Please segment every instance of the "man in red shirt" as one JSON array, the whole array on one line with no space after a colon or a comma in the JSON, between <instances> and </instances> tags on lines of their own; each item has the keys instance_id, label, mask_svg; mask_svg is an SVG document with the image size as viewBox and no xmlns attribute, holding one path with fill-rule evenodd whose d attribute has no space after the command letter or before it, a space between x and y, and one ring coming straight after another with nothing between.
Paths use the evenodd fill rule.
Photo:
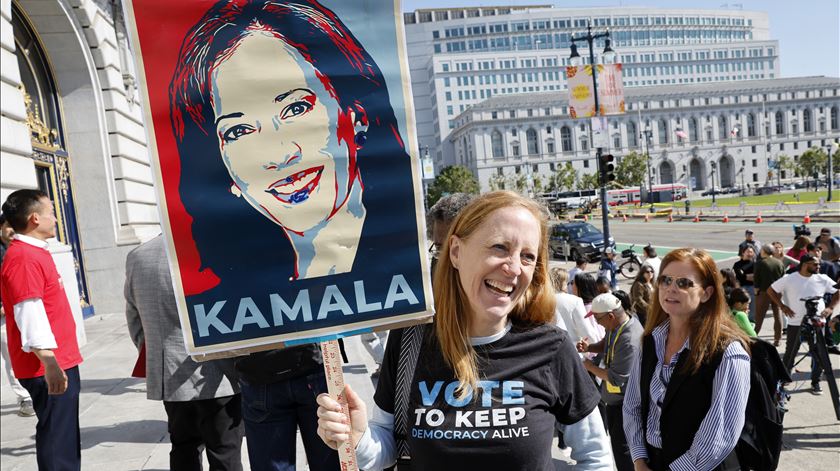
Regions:
<instances>
[{"instance_id":1,"label":"man in red shirt","mask_svg":"<svg viewBox=\"0 0 840 471\"><path fill-rule=\"evenodd\" d=\"M38 468L42 470L65 469L81 470L80 459L79 403L80 381L78 367L82 360L77 341L75 321L55 264L48 250L47 239L55 237L56 220L52 203L46 194L37 190L18 190L9 195L2 208L3 213L16 233L6 253L0 274L0 295L6 311L8 344L11 362L15 375L30 394L38 420L36 431L36 449Z\"/></svg>"}]
</instances>

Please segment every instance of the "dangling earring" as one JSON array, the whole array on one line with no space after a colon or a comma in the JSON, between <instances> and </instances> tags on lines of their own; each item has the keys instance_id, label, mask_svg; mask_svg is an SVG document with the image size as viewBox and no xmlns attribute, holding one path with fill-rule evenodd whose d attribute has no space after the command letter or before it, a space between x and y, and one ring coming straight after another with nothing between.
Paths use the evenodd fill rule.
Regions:
<instances>
[{"instance_id":1,"label":"dangling earring","mask_svg":"<svg viewBox=\"0 0 840 471\"><path fill-rule=\"evenodd\" d=\"M363 147L366 142L367 136L365 131L360 131L355 134L354 142L355 141L356 146L360 148Z\"/></svg>"},{"instance_id":2,"label":"dangling earring","mask_svg":"<svg viewBox=\"0 0 840 471\"><path fill-rule=\"evenodd\" d=\"M230 187L230 193L235 196L237 197L241 197L242 195L241 189L234 183L232 183Z\"/></svg>"}]
</instances>

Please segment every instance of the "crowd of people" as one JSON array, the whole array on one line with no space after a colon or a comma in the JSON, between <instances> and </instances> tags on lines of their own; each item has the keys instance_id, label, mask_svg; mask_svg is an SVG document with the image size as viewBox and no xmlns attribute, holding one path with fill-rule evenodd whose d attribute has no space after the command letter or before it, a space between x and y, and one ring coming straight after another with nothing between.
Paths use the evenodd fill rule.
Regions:
<instances>
[{"instance_id":1,"label":"crowd of people","mask_svg":"<svg viewBox=\"0 0 840 471\"><path fill-rule=\"evenodd\" d=\"M462 469L480 467L499 469L554 469L551 456L553 435L581 469L740 469L735 447L744 425L750 386L751 339L759 334L768 311L773 312L775 346L785 337L784 366L791 371L800 348L800 330L806 314L802 298L819 295L818 314L829 318L840 300L837 289L840 246L827 227L813 242L800 235L786 254L782 243L760 244L748 229L733 268L721 270L705 250L692 248L675 249L660 259L654 247L646 246L644 262L628 293L618 288L613 249L608 250L596 272L581 258L571 270L549 266L547 215L536 202L504 190L479 196L449 195L432 207L428 215L436 314L434 323L364 338L379 369L373 374L377 390L369 402L347 387L349 418L327 393L321 351L313 344L197 363L186 354L161 236L134 249L127 258L125 291L128 332L140 355L139 375L146 377L148 399L163 401L171 443L171 469L200 469L203 451L213 469L240 470L242 438L246 436L251 470L294 469L296 433L300 433L310 470L338 470L338 445L351 440L361 469ZM8 374L20 399L20 415L37 414L36 452L39 469L81 469L79 422L80 356L72 313L45 241L55 236L55 218L49 196L36 190L18 190L2 205L0 285L8 338ZM811 393L820 394L821 364L812 358Z\"/></svg>"}]
</instances>

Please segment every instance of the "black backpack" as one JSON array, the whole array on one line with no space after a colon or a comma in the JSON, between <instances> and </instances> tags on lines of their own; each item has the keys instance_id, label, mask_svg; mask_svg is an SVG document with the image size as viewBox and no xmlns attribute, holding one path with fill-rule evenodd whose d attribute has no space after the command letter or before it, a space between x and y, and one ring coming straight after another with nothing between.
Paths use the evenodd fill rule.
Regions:
<instances>
[{"instance_id":1,"label":"black backpack","mask_svg":"<svg viewBox=\"0 0 840 471\"><path fill-rule=\"evenodd\" d=\"M767 342L757 338L752 338L751 345L750 391L746 407L745 423L735 450L742 470L773 470L777 469L782 446L784 403L787 397L782 385L792 382L790 376L774 346Z\"/></svg>"}]
</instances>

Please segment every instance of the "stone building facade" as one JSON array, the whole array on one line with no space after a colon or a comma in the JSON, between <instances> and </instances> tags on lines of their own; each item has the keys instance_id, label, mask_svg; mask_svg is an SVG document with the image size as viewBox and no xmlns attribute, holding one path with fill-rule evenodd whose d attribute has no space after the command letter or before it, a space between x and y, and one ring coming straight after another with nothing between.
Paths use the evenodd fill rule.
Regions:
<instances>
[{"instance_id":1,"label":"stone building facade","mask_svg":"<svg viewBox=\"0 0 840 471\"><path fill-rule=\"evenodd\" d=\"M618 158L633 151L650 155L654 184L682 183L692 190L711 189L712 162L716 164L715 187L765 185L768 175L783 180L794 177L783 170L779 176L771 173L778 156L783 154L795 160L804 151L815 146L824 148L840 136L840 79L832 77L804 77L798 78L625 88L627 113L608 117L609 147L604 149ZM492 97L470 108L456 118L456 127L448 138L455 149L456 159L472 170L484 191L490 190L491 181L500 182L518 174L525 174L533 182L537 176L545 183L558 166L571 161L579 175L597 172L589 119L572 119L568 114L568 92L547 92ZM645 128L650 130L649 147L643 138Z\"/></svg>"},{"instance_id":2,"label":"stone building facade","mask_svg":"<svg viewBox=\"0 0 840 471\"><path fill-rule=\"evenodd\" d=\"M59 221L59 235L50 248L65 279L76 275L80 309L86 314L120 312L124 310L123 289L125 255L136 245L160 232L159 219L137 85L120 2L116 0L0 0L0 111L2 126L0 145L0 199L4 200L12 191L23 188L39 188L48 192L56 205Z\"/></svg>"}]
</instances>

